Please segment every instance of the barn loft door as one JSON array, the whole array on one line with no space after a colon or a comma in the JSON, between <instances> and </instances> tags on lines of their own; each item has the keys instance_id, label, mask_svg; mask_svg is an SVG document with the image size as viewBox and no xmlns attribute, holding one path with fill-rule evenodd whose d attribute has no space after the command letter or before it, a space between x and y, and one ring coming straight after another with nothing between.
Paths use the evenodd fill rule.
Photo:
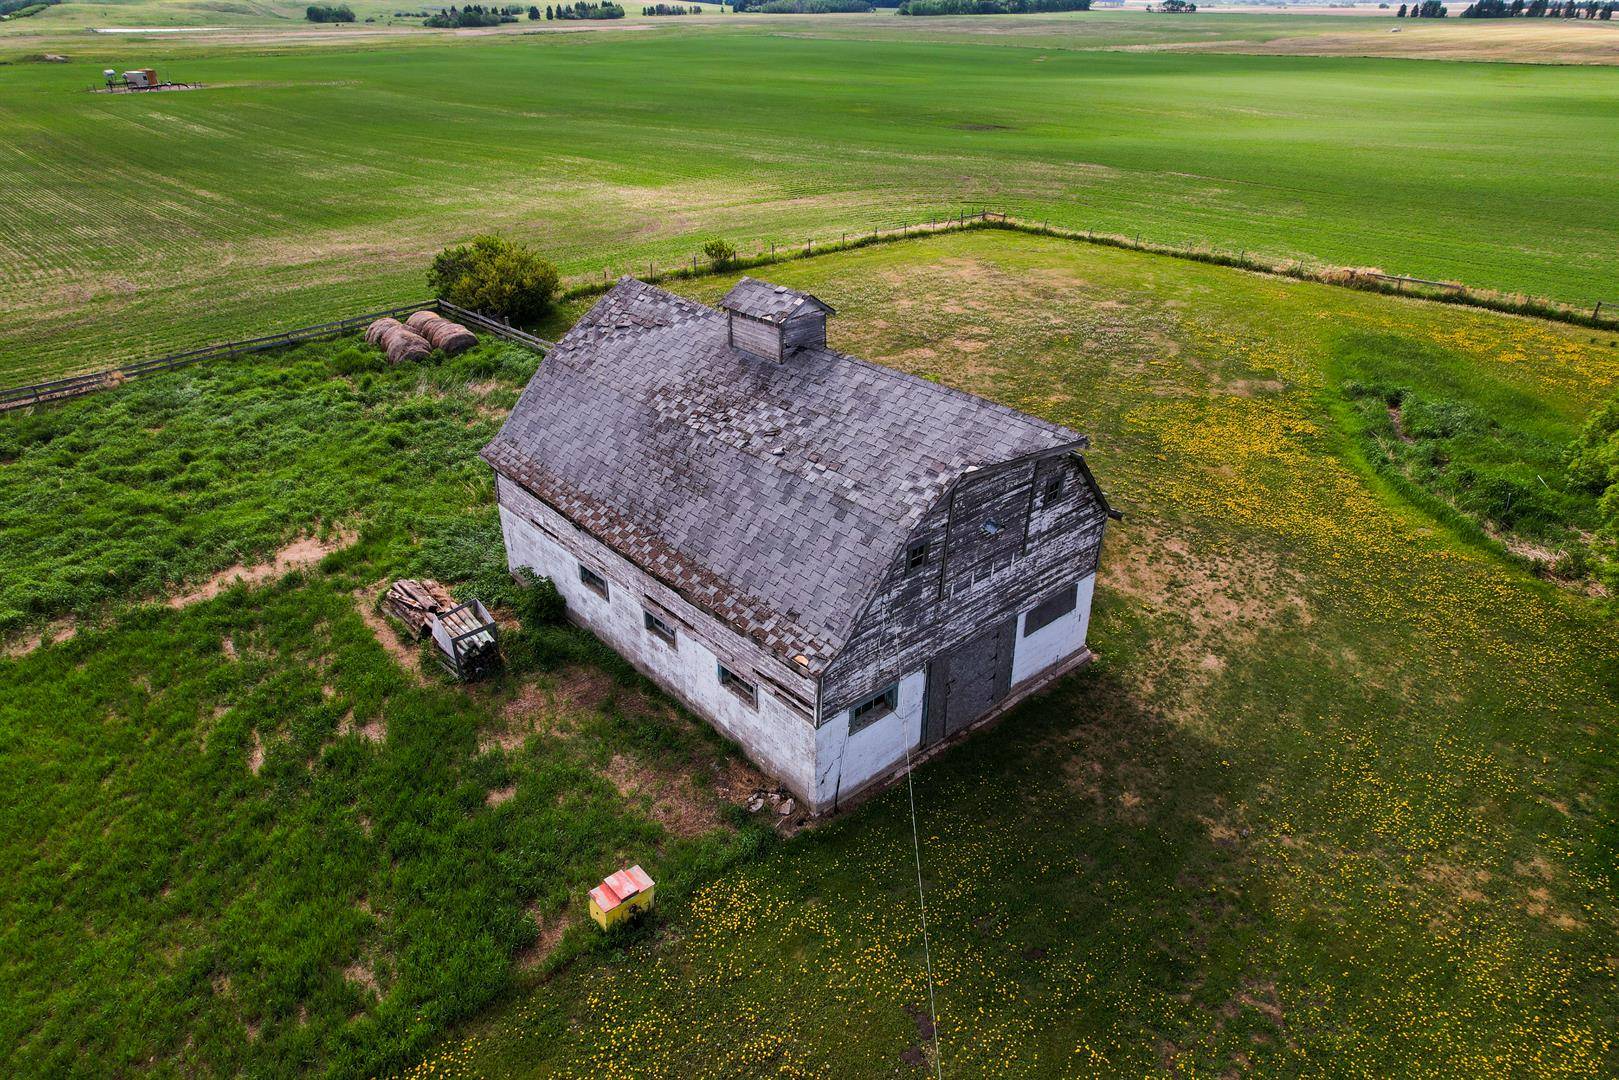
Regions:
<instances>
[{"instance_id":1,"label":"barn loft door","mask_svg":"<svg viewBox=\"0 0 1619 1080\"><path fill-rule=\"evenodd\" d=\"M1014 616L929 664L927 704L923 743L928 745L949 737L979 719L1005 697L1009 690L1017 620Z\"/></svg>"}]
</instances>

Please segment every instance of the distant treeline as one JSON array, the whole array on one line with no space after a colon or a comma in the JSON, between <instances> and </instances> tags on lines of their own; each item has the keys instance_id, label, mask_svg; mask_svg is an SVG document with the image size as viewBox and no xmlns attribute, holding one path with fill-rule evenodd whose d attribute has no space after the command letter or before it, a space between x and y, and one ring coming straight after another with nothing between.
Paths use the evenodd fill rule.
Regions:
<instances>
[{"instance_id":1,"label":"distant treeline","mask_svg":"<svg viewBox=\"0 0 1619 1080\"><path fill-rule=\"evenodd\" d=\"M519 21L517 17L524 10L521 6L509 5L502 7L486 7L476 3L459 8L455 6L442 10L423 21L426 27L441 28L486 27Z\"/></svg>"},{"instance_id":2,"label":"distant treeline","mask_svg":"<svg viewBox=\"0 0 1619 1080\"><path fill-rule=\"evenodd\" d=\"M699 6L672 5L660 3L655 5L646 6L642 7L642 16L675 16L702 13Z\"/></svg>"},{"instance_id":3,"label":"distant treeline","mask_svg":"<svg viewBox=\"0 0 1619 1080\"><path fill-rule=\"evenodd\" d=\"M898 14L914 16L1017 14L1024 13L1082 11L1090 9L1092 0L906 0L898 5Z\"/></svg>"},{"instance_id":4,"label":"distant treeline","mask_svg":"<svg viewBox=\"0 0 1619 1080\"><path fill-rule=\"evenodd\" d=\"M746 12L798 14L861 13L873 11L873 4L868 0L738 0L734 5L735 12Z\"/></svg>"},{"instance_id":5,"label":"distant treeline","mask_svg":"<svg viewBox=\"0 0 1619 1080\"><path fill-rule=\"evenodd\" d=\"M558 4L554 8L549 6L545 8L545 19L550 20L602 20L623 18L626 10L617 3L605 2L592 4L580 1L570 6Z\"/></svg>"},{"instance_id":6,"label":"distant treeline","mask_svg":"<svg viewBox=\"0 0 1619 1080\"><path fill-rule=\"evenodd\" d=\"M311 22L320 23L353 23L356 18L355 13L346 5L309 5L306 9L306 19Z\"/></svg>"},{"instance_id":7,"label":"distant treeline","mask_svg":"<svg viewBox=\"0 0 1619 1080\"><path fill-rule=\"evenodd\" d=\"M1608 21L1619 9L1619 0L1585 0L1585 2L1556 0L1515 0L1476 0L1461 13L1461 18L1492 18L1537 17L1575 19L1581 18Z\"/></svg>"},{"instance_id":8,"label":"distant treeline","mask_svg":"<svg viewBox=\"0 0 1619 1080\"><path fill-rule=\"evenodd\" d=\"M60 2L60 0L0 0L0 19L25 18Z\"/></svg>"},{"instance_id":9,"label":"distant treeline","mask_svg":"<svg viewBox=\"0 0 1619 1080\"><path fill-rule=\"evenodd\" d=\"M1440 18L1448 16L1448 8L1436 0L1422 0L1421 3L1402 4L1396 13L1396 17L1423 18Z\"/></svg>"}]
</instances>

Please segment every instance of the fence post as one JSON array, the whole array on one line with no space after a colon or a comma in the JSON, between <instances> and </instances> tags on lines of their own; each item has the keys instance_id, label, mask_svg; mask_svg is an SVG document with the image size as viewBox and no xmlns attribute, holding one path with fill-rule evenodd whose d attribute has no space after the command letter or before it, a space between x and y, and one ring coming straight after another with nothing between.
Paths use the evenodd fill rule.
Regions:
<instances>
[{"instance_id":1,"label":"fence post","mask_svg":"<svg viewBox=\"0 0 1619 1080\"><path fill-rule=\"evenodd\" d=\"M1603 305L1603 301L1598 301L1592 313L1592 318L1595 319L1599 316Z\"/></svg>"}]
</instances>

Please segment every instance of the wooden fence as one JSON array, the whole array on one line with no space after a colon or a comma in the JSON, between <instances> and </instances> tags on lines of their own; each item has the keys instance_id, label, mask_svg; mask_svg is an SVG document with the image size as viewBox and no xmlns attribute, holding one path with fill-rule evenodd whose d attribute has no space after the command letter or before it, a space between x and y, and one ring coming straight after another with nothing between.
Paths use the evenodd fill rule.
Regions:
<instances>
[{"instance_id":1,"label":"wooden fence","mask_svg":"<svg viewBox=\"0 0 1619 1080\"><path fill-rule=\"evenodd\" d=\"M434 302L441 314L470 326L477 328L522 345L542 354L554 348L554 343L516 328L503 320L497 320L440 299Z\"/></svg>"},{"instance_id":2,"label":"wooden fence","mask_svg":"<svg viewBox=\"0 0 1619 1080\"><path fill-rule=\"evenodd\" d=\"M256 338L214 344L86 374L0 390L0 412L73 398L120 385L132 379L197 363L289 346L352 332L378 318L395 317L430 308L472 327L544 354L554 347L554 343L498 320L441 300L428 300ZM795 256L829 252L879 241L975 227L1006 216L990 211L966 212L902 222L895 226L875 226L869 231L849 231L832 240L805 239L804 246L771 244L756 256L737 259L738 268L784 260ZM655 280L708 272L712 267L694 255L690 261L663 267L647 264L647 277ZM568 295L595 293L612 280L610 269L603 267L603 284L594 284L592 279L576 279Z\"/></svg>"},{"instance_id":3,"label":"wooden fence","mask_svg":"<svg viewBox=\"0 0 1619 1080\"><path fill-rule=\"evenodd\" d=\"M438 301L430 300L354 316L335 321L240 341L219 343L83 375L0 390L0 412L76 397L117 386L129 380L202 362L264 351L350 333L379 318L400 316L436 306Z\"/></svg>"}]
</instances>

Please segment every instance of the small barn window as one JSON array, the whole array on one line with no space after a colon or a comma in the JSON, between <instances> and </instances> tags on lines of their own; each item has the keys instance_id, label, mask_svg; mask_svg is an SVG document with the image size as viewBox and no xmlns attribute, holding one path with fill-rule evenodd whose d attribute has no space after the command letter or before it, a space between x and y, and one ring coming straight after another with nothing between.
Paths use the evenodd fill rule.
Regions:
<instances>
[{"instance_id":1,"label":"small barn window","mask_svg":"<svg viewBox=\"0 0 1619 1080\"><path fill-rule=\"evenodd\" d=\"M1004 531L1004 525L997 519L992 518L985 521L981 526L981 533L987 537L993 537L998 535Z\"/></svg>"},{"instance_id":2,"label":"small barn window","mask_svg":"<svg viewBox=\"0 0 1619 1080\"><path fill-rule=\"evenodd\" d=\"M671 647L677 647L676 631L667 623L649 610L643 609L645 629Z\"/></svg>"},{"instance_id":3,"label":"small barn window","mask_svg":"<svg viewBox=\"0 0 1619 1080\"><path fill-rule=\"evenodd\" d=\"M851 707L850 713L849 732L854 733L891 714L897 709L897 683Z\"/></svg>"},{"instance_id":4,"label":"small barn window","mask_svg":"<svg viewBox=\"0 0 1619 1080\"><path fill-rule=\"evenodd\" d=\"M1048 477L1044 485L1042 499L1043 505L1048 505L1056 501L1061 497L1063 490L1063 476L1059 473Z\"/></svg>"},{"instance_id":5,"label":"small barn window","mask_svg":"<svg viewBox=\"0 0 1619 1080\"><path fill-rule=\"evenodd\" d=\"M719 683L751 707L757 707L757 687L751 682L742 678L722 665L718 665L717 672Z\"/></svg>"},{"instance_id":6,"label":"small barn window","mask_svg":"<svg viewBox=\"0 0 1619 1080\"><path fill-rule=\"evenodd\" d=\"M1071 585L1060 592L1048 598L1030 610L1025 620L1023 635L1028 636L1075 610L1077 603L1077 585Z\"/></svg>"},{"instance_id":7,"label":"small barn window","mask_svg":"<svg viewBox=\"0 0 1619 1080\"><path fill-rule=\"evenodd\" d=\"M579 576L582 583L605 600L609 598L609 585L607 580L599 574L580 563L579 570Z\"/></svg>"},{"instance_id":8,"label":"small barn window","mask_svg":"<svg viewBox=\"0 0 1619 1080\"><path fill-rule=\"evenodd\" d=\"M913 543L909 546L906 553L906 566L907 572L914 572L922 568L927 564L929 551L928 541L924 540Z\"/></svg>"}]
</instances>

